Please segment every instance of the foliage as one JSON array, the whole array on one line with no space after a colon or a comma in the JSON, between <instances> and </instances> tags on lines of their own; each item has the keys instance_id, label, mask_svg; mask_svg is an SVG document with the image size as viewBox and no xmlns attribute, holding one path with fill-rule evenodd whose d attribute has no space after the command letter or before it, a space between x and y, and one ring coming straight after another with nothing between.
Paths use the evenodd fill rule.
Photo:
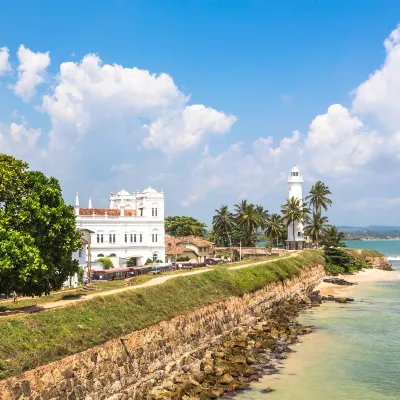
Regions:
<instances>
[{"instance_id":1,"label":"foliage","mask_svg":"<svg viewBox=\"0 0 400 400\"><path fill-rule=\"evenodd\" d=\"M228 206L222 205L219 210L215 210L216 214L213 217L212 225L212 230L213 234L221 237L221 243L223 240L225 246L232 246L232 231L235 226L235 222L233 214L228 210ZM214 241L218 242L218 239Z\"/></svg>"},{"instance_id":2,"label":"foliage","mask_svg":"<svg viewBox=\"0 0 400 400\"><path fill-rule=\"evenodd\" d=\"M295 222L299 221L303 221L306 217L309 211L302 203L301 199L296 198L292 197L286 200L286 203L281 206L281 210L285 221L287 225L292 225L292 230L294 241L296 241L295 230Z\"/></svg>"},{"instance_id":3,"label":"foliage","mask_svg":"<svg viewBox=\"0 0 400 400\"><path fill-rule=\"evenodd\" d=\"M326 247L346 247L344 240L345 240L345 235L344 233L339 231L337 227L333 226L329 226L325 231L321 241L321 244Z\"/></svg>"},{"instance_id":4,"label":"foliage","mask_svg":"<svg viewBox=\"0 0 400 400\"><path fill-rule=\"evenodd\" d=\"M178 263L180 260L181 262L190 261L190 258L187 256L183 257L178 257L177 259Z\"/></svg>"},{"instance_id":5,"label":"foliage","mask_svg":"<svg viewBox=\"0 0 400 400\"><path fill-rule=\"evenodd\" d=\"M73 207L66 205L63 200L59 183L55 178L47 178L43 173L29 170L27 164L8 155L0 154L0 293L9 293L15 290L18 293L28 295L38 295L59 289L67 278L78 271L78 262L72 259L72 253L81 247L80 239L81 233L76 231Z\"/></svg>"},{"instance_id":6,"label":"foliage","mask_svg":"<svg viewBox=\"0 0 400 400\"><path fill-rule=\"evenodd\" d=\"M246 247L251 247L255 245L256 239L256 232L258 227L264 226L264 219L267 212L263 210L262 206L256 206L253 204L247 202L247 200L243 200L243 201L235 205L235 220L236 224L242 233L243 237L242 245Z\"/></svg>"},{"instance_id":7,"label":"foliage","mask_svg":"<svg viewBox=\"0 0 400 400\"><path fill-rule=\"evenodd\" d=\"M148 258L145 263L145 265L153 264L153 260L150 258Z\"/></svg>"},{"instance_id":8,"label":"foliage","mask_svg":"<svg viewBox=\"0 0 400 400\"><path fill-rule=\"evenodd\" d=\"M108 340L122 336L195 309L224 300L233 296L240 296L260 289L271 283L297 275L303 270L323 262L323 258L317 251L304 251L296 257L274 261L256 266L233 270L222 268L196 275L173 278L162 284L107 296L102 296L80 303L79 307L73 306L24 315L16 315L0 318L0 379L9 376L19 374L24 371L101 344Z\"/></svg>"},{"instance_id":9,"label":"foliage","mask_svg":"<svg viewBox=\"0 0 400 400\"><path fill-rule=\"evenodd\" d=\"M131 259L130 257L127 263L127 267L132 267L136 266L137 262L136 263L136 259L135 257L131 257Z\"/></svg>"},{"instance_id":10,"label":"foliage","mask_svg":"<svg viewBox=\"0 0 400 400\"><path fill-rule=\"evenodd\" d=\"M207 225L199 221L192 217L182 216L170 216L165 218L165 234L176 237L187 236L194 235L192 236L206 237L207 233Z\"/></svg>"},{"instance_id":11,"label":"foliage","mask_svg":"<svg viewBox=\"0 0 400 400\"><path fill-rule=\"evenodd\" d=\"M84 278L84 270L83 268L79 268L78 273L78 282L79 284L83 284Z\"/></svg>"},{"instance_id":12,"label":"foliage","mask_svg":"<svg viewBox=\"0 0 400 400\"><path fill-rule=\"evenodd\" d=\"M344 268L337 265L328 263L329 264L325 264L325 270L327 274L335 275L339 274L343 274L345 273L345 269Z\"/></svg>"},{"instance_id":13,"label":"foliage","mask_svg":"<svg viewBox=\"0 0 400 400\"><path fill-rule=\"evenodd\" d=\"M331 193L326 185L322 181L317 181L312 187L309 194L306 199L313 208L315 214L322 212L322 208L327 212L328 206L332 205L332 200L328 197Z\"/></svg>"},{"instance_id":14,"label":"foliage","mask_svg":"<svg viewBox=\"0 0 400 400\"><path fill-rule=\"evenodd\" d=\"M266 233L267 237L271 239L275 239L277 247L279 243L279 240L284 234L286 226L285 225L283 217L278 214L274 213L270 215L268 219L265 233Z\"/></svg>"},{"instance_id":15,"label":"foliage","mask_svg":"<svg viewBox=\"0 0 400 400\"><path fill-rule=\"evenodd\" d=\"M311 218L307 218L306 221L307 224L305 228L305 233L313 238L316 242L318 244L320 236L323 232L327 229L328 219L326 216L322 216L320 211L319 213L319 211L315 213L314 212Z\"/></svg>"},{"instance_id":16,"label":"foliage","mask_svg":"<svg viewBox=\"0 0 400 400\"><path fill-rule=\"evenodd\" d=\"M101 263L103 267L104 271L105 270L113 269L114 267L114 266L112 262L109 258L105 257L104 258L100 258L96 260L96 261Z\"/></svg>"}]
</instances>

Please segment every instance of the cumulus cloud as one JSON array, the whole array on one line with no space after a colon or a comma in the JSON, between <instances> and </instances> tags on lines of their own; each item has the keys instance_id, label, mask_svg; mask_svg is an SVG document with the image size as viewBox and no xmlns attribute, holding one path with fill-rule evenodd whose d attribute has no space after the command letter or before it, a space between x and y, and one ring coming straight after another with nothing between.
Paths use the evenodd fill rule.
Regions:
<instances>
[{"instance_id":1,"label":"cumulus cloud","mask_svg":"<svg viewBox=\"0 0 400 400\"><path fill-rule=\"evenodd\" d=\"M49 115L52 121L51 146L63 147L66 141L70 143L76 131L82 136L88 133L99 136L99 130L106 129L114 131L112 135L115 140L118 135L134 137L138 148L137 140L143 141L144 147L159 149L165 152L170 150L179 151L185 150L197 145L207 133L226 133L235 121L236 117L219 112L203 105L187 105L190 98L180 91L170 76L164 73L158 75L136 68L128 68L118 65L103 64L98 55L90 54L83 58L80 63L68 62L61 64L54 92L43 97L42 109Z\"/></svg>"},{"instance_id":2,"label":"cumulus cloud","mask_svg":"<svg viewBox=\"0 0 400 400\"><path fill-rule=\"evenodd\" d=\"M384 128L395 130L400 129L400 33L400 24L390 35L385 41L384 44L386 51L386 58L384 63L380 69L376 71L363 83L355 90L355 96L352 107L352 111L361 115L368 115L377 119Z\"/></svg>"},{"instance_id":3,"label":"cumulus cloud","mask_svg":"<svg viewBox=\"0 0 400 400\"><path fill-rule=\"evenodd\" d=\"M43 53L39 52L35 53L29 49L24 47L24 45L20 45L17 54L19 60L18 73L18 80L14 88L14 93L25 101L29 101L36 91L36 87L40 84L44 82L44 78L45 72L50 63L49 52Z\"/></svg>"},{"instance_id":4,"label":"cumulus cloud","mask_svg":"<svg viewBox=\"0 0 400 400\"><path fill-rule=\"evenodd\" d=\"M145 125L149 132L149 137L144 139L144 146L148 148L154 148L159 149L168 154L173 153L191 148L199 144L203 137L207 134L224 134L230 131L232 125L236 122L237 118L232 115L227 115L212 108L199 104L187 106L182 110L179 109L173 112L168 112L169 115L161 118L149 125Z\"/></svg>"},{"instance_id":5,"label":"cumulus cloud","mask_svg":"<svg viewBox=\"0 0 400 400\"><path fill-rule=\"evenodd\" d=\"M44 155L44 151L37 146L37 142L41 134L41 130L37 129L27 128L26 122L24 121L20 124L13 122L9 125L0 122L0 151L26 160L32 158L32 153L35 153L35 157L39 156L40 157Z\"/></svg>"},{"instance_id":6,"label":"cumulus cloud","mask_svg":"<svg viewBox=\"0 0 400 400\"><path fill-rule=\"evenodd\" d=\"M4 75L11 71L11 66L9 62L9 49L6 47L1 47L0 50L0 76Z\"/></svg>"}]
</instances>

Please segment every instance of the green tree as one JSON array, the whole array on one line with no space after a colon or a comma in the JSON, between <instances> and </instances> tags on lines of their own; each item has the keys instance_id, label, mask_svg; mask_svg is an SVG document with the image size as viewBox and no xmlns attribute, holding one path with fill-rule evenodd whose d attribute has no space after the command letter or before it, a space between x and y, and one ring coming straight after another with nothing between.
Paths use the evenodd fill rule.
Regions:
<instances>
[{"instance_id":1,"label":"green tree","mask_svg":"<svg viewBox=\"0 0 400 400\"><path fill-rule=\"evenodd\" d=\"M242 245L251 247L255 245L256 239L256 231L260 224L260 219L255 207L253 204L247 202L247 200L244 200L240 203L235 205L235 220L238 227L242 232L243 236L243 241Z\"/></svg>"},{"instance_id":2,"label":"green tree","mask_svg":"<svg viewBox=\"0 0 400 400\"><path fill-rule=\"evenodd\" d=\"M18 293L29 295L38 295L59 289L67 278L79 270L78 262L72 259L72 253L81 247L80 239L81 233L76 230L73 207L65 204L62 198L60 185L55 178L47 178L43 173L28 170L28 165L23 162L5 154L0 154L0 293L9 293L14 290Z\"/></svg>"},{"instance_id":3,"label":"green tree","mask_svg":"<svg viewBox=\"0 0 400 400\"><path fill-rule=\"evenodd\" d=\"M345 235L344 233L339 231L337 227L333 226L329 226L325 231L323 236L321 240L321 244L327 248L330 247L346 247L344 240L345 240Z\"/></svg>"},{"instance_id":4,"label":"green tree","mask_svg":"<svg viewBox=\"0 0 400 400\"><path fill-rule=\"evenodd\" d=\"M309 194L306 199L313 208L315 214L322 213L322 207L326 211L328 207L332 205L332 200L328 197L331 193L326 185L321 181L317 181L312 187Z\"/></svg>"},{"instance_id":5,"label":"green tree","mask_svg":"<svg viewBox=\"0 0 400 400\"><path fill-rule=\"evenodd\" d=\"M294 241L296 241L295 230L295 223L298 221L303 221L306 217L308 213L308 209L303 205L300 199L294 197L290 197L292 198L287 199L285 204L281 206L282 214L287 225L291 225Z\"/></svg>"},{"instance_id":6,"label":"green tree","mask_svg":"<svg viewBox=\"0 0 400 400\"><path fill-rule=\"evenodd\" d=\"M279 238L283 236L283 232L285 231L285 225L283 217L278 214L274 213L269 216L265 233L270 239L274 239L276 240L276 244L278 247L279 239Z\"/></svg>"},{"instance_id":7,"label":"green tree","mask_svg":"<svg viewBox=\"0 0 400 400\"><path fill-rule=\"evenodd\" d=\"M194 235L192 236L206 237L207 233L207 225L199 221L192 217L182 216L170 216L165 218L165 233L174 237L187 236Z\"/></svg>"},{"instance_id":8,"label":"green tree","mask_svg":"<svg viewBox=\"0 0 400 400\"><path fill-rule=\"evenodd\" d=\"M232 232L235 226L234 218L232 214L226 205L221 205L220 209L216 209L213 218L212 232L215 237L225 237L226 240L224 240L227 246L232 245Z\"/></svg>"},{"instance_id":9,"label":"green tree","mask_svg":"<svg viewBox=\"0 0 400 400\"><path fill-rule=\"evenodd\" d=\"M105 257L95 260L97 261L95 262L100 262L102 265L104 270L114 269L114 266L112 262L109 258Z\"/></svg>"},{"instance_id":10,"label":"green tree","mask_svg":"<svg viewBox=\"0 0 400 400\"><path fill-rule=\"evenodd\" d=\"M313 213L313 214L311 218L307 218L307 224L305 229L305 233L310 236L312 236L313 240L315 240L318 246L320 235L326 230L328 222L328 218L326 216L322 216L320 212Z\"/></svg>"},{"instance_id":11,"label":"green tree","mask_svg":"<svg viewBox=\"0 0 400 400\"><path fill-rule=\"evenodd\" d=\"M266 211L262 205L256 205L255 207L255 211L257 215L258 219L258 227L263 230L264 230L268 227L269 214L267 209Z\"/></svg>"}]
</instances>

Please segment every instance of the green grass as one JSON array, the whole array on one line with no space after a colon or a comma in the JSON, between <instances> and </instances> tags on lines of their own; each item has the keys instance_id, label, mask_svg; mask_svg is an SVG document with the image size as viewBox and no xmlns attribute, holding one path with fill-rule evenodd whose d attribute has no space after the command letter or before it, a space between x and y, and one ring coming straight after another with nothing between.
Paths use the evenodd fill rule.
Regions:
<instances>
[{"instance_id":1,"label":"green grass","mask_svg":"<svg viewBox=\"0 0 400 400\"><path fill-rule=\"evenodd\" d=\"M8 377L103 343L108 340L139 330L163 320L168 320L179 314L226 299L232 296L241 296L245 293L258 290L273 282L281 281L297 274L302 270L324 261L321 252L313 251L304 251L299 256L236 270L225 268L215 268L211 271L196 275L179 277L169 280L163 284L96 298L64 308L50 310L33 314L22 314L4 317L0 317L0 378Z\"/></svg>"},{"instance_id":2,"label":"green grass","mask_svg":"<svg viewBox=\"0 0 400 400\"><path fill-rule=\"evenodd\" d=\"M375 257L382 257L385 255L384 254L377 252L379 251L373 250L367 250L363 249L363 250L354 249L350 249L346 248L345 250L351 255L355 258Z\"/></svg>"}]
</instances>

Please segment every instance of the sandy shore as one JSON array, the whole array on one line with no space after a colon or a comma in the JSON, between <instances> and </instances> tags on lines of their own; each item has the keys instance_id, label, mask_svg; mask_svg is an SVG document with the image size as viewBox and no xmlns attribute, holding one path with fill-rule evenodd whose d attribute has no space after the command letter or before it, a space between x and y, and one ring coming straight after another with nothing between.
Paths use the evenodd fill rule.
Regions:
<instances>
[{"instance_id":1,"label":"sandy shore","mask_svg":"<svg viewBox=\"0 0 400 400\"><path fill-rule=\"evenodd\" d=\"M386 281L396 280L400 279L400 271L385 271L378 269L370 269L366 270L363 270L354 275L344 275L338 277L347 280L345 281L354 282L360 284L371 282ZM356 286L345 286L335 285L328 283L322 282L315 290L320 290L321 294L325 296L330 295L338 296L342 295L350 295L354 290Z\"/></svg>"}]
</instances>

